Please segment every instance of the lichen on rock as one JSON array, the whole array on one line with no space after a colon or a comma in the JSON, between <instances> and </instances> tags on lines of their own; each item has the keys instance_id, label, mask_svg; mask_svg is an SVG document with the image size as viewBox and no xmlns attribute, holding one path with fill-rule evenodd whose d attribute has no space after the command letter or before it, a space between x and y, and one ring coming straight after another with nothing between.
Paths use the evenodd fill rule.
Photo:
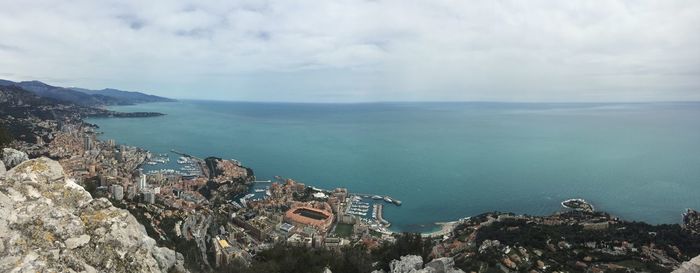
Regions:
<instances>
[{"instance_id":1,"label":"lichen on rock","mask_svg":"<svg viewBox=\"0 0 700 273\"><path fill-rule=\"evenodd\" d=\"M40 158L19 163L0 177L0 272L185 272L182 256L175 251L157 246L155 240L147 236L143 228L129 212L115 207L106 199L93 199L87 191L66 177L59 163L47 158Z\"/></svg>"},{"instance_id":2,"label":"lichen on rock","mask_svg":"<svg viewBox=\"0 0 700 273\"><path fill-rule=\"evenodd\" d=\"M10 148L3 148L2 153L2 160L6 168L11 168L23 162L28 160L28 156L26 153Z\"/></svg>"}]
</instances>

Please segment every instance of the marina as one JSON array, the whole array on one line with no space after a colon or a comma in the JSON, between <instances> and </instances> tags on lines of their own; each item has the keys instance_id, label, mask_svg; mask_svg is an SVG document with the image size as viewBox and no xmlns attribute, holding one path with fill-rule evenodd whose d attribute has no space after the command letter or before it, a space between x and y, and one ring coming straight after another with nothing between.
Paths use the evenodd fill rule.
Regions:
<instances>
[{"instance_id":1,"label":"marina","mask_svg":"<svg viewBox=\"0 0 700 273\"><path fill-rule=\"evenodd\" d=\"M179 158L173 162L170 157L170 154L166 153L156 154L149 154L148 159L145 163L146 165L144 169L145 174L154 175L158 174L171 176L175 175L187 178L191 178L201 176L203 172L199 163L201 159L173 150L170 152L179 156Z\"/></svg>"},{"instance_id":2,"label":"marina","mask_svg":"<svg viewBox=\"0 0 700 273\"><path fill-rule=\"evenodd\" d=\"M386 203L390 203L395 205L400 206L402 205L402 201L387 195L377 195L375 194L357 193L352 194L355 196L359 196L366 199L371 199L376 201L380 201L382 200L386 202Z\"/></svg>"},{"instance_id":3,"label":"marina","mask_svg":"<svg viewBox=\"0 0 700 273\"><path fill-rule=\"evenodd\" d=\"M383 217L384 204L392 204L399 206L401 202L389 196L374 195L368 194L350 194L345 211L346 214L351 215L358 216L360 220L368 224L375 231L383 233L390 233L388 229L392 224Z\"/></svg>"}]
</instances>

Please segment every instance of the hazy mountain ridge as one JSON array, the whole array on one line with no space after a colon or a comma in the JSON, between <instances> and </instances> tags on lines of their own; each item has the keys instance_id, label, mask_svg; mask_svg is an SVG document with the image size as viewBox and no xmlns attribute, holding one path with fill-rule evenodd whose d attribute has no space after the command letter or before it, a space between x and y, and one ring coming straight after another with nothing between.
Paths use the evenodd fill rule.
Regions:
<instances>
[{"instance_id":1,"label":"hazy mountain ridge","mask_svg":"<svg viewBox=\"0 0 700 273\"><path fill-rule=\"evenodd\" d=\"M54 99L73 103L85 106L127 105L140 103L159 102L170 102L175 101L172 99L151 95L138 92L121 90L108 88L100 90L95 90L73 87L68 88L49 85L40 81L28 81L16 82L0 79L0 86L17 86L29 91L41 97Z\"/></svg>"},{"instance_id":2,"label":"hazy mountain ridge","mask_svg":"<svg viewBox=\"0 0 700 273\"><path fill-rule=\"evenodd\" d=\"M153 117L163 115L159 113L147 112L140 112L126 113L111 111L103 108L87 106L51 97L46 97L40 96L17 85L0 85L0 129L10 135L12 139L16 139L32 143L51 140L52 130L45 127L45 121L55 121L76 122L86 117L121 117L125 118L136 117Z\"/></svg>"},{"instance_id":3,"label":"hazy mountain ridge","mask_svg":"<svg viewBox=\"0 0 700 273\"><path fill-rule=\"evenodd\" d=\"M138 103L161 102L172 102L176 100L168 98L152 95L146 94L141 92L133 91L128 91L110 88L106 88L99 90L93 90L82 88L75 87L71 87L67 89L69 89L91 95L99 96L103 96L122 100L127 101L131 103Z\"/></svg>"}]
</instances>

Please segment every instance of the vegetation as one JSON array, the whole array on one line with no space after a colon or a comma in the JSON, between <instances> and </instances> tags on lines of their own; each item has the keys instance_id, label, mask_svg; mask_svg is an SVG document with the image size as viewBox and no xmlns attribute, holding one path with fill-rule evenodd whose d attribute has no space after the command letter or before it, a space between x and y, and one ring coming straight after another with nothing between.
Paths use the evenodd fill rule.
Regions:
<instances>
[{"instance_id":1,"label":"vegetation","mask_svg":"<svg viewBox=\"0 0 700 273\"><path fill-rule=\"evenodd\" d=\"M535 224L522 219L513 219L496 222L479 230L476 236L475 246L480 246L486 240L498 240L501 245L505 245L522 247L532 254L535 249L544 252L540 258L550 264L550 270L577 270L576 261L580 261L587 257L599 264L614 264L640 272L669 272L669 268L661 267L658 261L651 260L645 257L641 250L644 246L653 246L677 261L684 261L700 254L700 238L683 229L678 225L650 225L645 223L633 222L618 223L601 230L589 230L578 224L547 225ZM501 250L491 248L478 251L475 255L463 256L455 260L456 266L466 271L478 271L484 268L493 268L505 256ZM620 247L624 245L638 250L632 251L613 251L613 247ZM525 262L520 264L518 270L524 270L533 266L532 262ZM585 244L592 244L596 247L589 247ZM566 245L562 250L560 243Z\"/></svg>"},{"instance_id":2,"label":"vegetation","mask_svg":"<svg viewBox=\"0 0 700 273\"><path fill-rule=\"evenodd\" d=\"M421 255L426 259L432 246L429 240L425 240L418 234L407 234L400 234L394 244L387 243L374 250L370 251L361 244L340 249L339 252L322 249L292 246L284 244L278 244L257 254L249 267L245 267L238 264L234 264L217 269L217 273L321 273L327 266L335 273L346 273L367 272L381 268L388 270L390 261L406 255Z\"/></svg>"},{"instance_id":3,"label":"vegetation","mask_svg":"<svg viewBox=\"0 0 700 273\"><path fill-rule=\"evenodd\" d=\"M352 224L342 224L340 223L336 225L335 234L336 235L340 237L347 238L349 238L352 234L353 229L354 225Z\"/></svg>"},{"instance_id":4,"label":"vegetation","mask_svg":"<svg viewBox=\"0 0 700 273\"><path fill-rule=\"evenodd\" d=\"M411 255L417 255L422 256L423 260L429 260L428 257L432 250L433 245L431 241L423 238L420 234L414 233L404 233L397 237L396 243L386 243L381 246L372 253L378 263L378 268L388 271L390 262L393 260L400 260L400 256Z\"/></svg>"},{"instance_id":5,"label":"vegetation","mask_svg":"<svg viewBox=\"0 0 700 273\"><path fill-rule=\"evenodd\" d=\"M0 125L0 148L4 148L8 146L13 140L13 138L9 131L4 127L5 126Z\"/></svg>"}]
</instances>

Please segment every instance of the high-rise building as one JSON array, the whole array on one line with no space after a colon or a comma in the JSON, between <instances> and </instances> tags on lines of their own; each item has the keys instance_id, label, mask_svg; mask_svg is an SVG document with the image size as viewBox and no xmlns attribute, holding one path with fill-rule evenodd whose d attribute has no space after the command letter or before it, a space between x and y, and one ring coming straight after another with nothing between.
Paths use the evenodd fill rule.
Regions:
<instances>
[{"instance_id":1,"label":"high-rise building","mask_svg":"<svg viewBox=\"0 0 700 273\"><path fill-rule=\"evenodd\" d=\"M91 136L87 135L85 135L84 138L84 149L87 151L92 150L93 146L93 141Z\"/></svg>"},{"instance_id":2,"label":"high-rise building","mask_svg":"<svg viewBox=\"0 0 700 273\"><path fill-rule=\"evenodd\" d=\"M120 185L115 184L111 186L111 190L112 198L116 200L122 200L124 196L124 190L122 186Z\"/></svg>"},{"instance_id":3,"label":"high-rise building","mask_svg":"<svg viewBox=\"0 0 700 273\"><path fill-rule=\"evenodd\" d=\"M144 203L153 204L155 203L155 195L153 192L147 191L143 193L143 199Z\"/></svg>"},{"instance_id":4,"label":"high-rise building","mask_svg":"<svg viewBox=\"0 0 700 273\"><path fill-rule=\"evenodd\" d=\"M140 191L145 191L147 186L146 180L147 182L146 175L142 173L141 173L139 177L139 180L138 187Z\"/></svg>"},{"instance_id":5,"label":"high-rise building","mask_svg":"<svg viewBox=\"0 0 700 273\"><path fill-rule=\"evenodd\" d=\"M134 199L137 195L137 191L135 186L133 185L129 185L127 188L127 195L126 197L130 200Z\"/></svg>"}]
</instances>

